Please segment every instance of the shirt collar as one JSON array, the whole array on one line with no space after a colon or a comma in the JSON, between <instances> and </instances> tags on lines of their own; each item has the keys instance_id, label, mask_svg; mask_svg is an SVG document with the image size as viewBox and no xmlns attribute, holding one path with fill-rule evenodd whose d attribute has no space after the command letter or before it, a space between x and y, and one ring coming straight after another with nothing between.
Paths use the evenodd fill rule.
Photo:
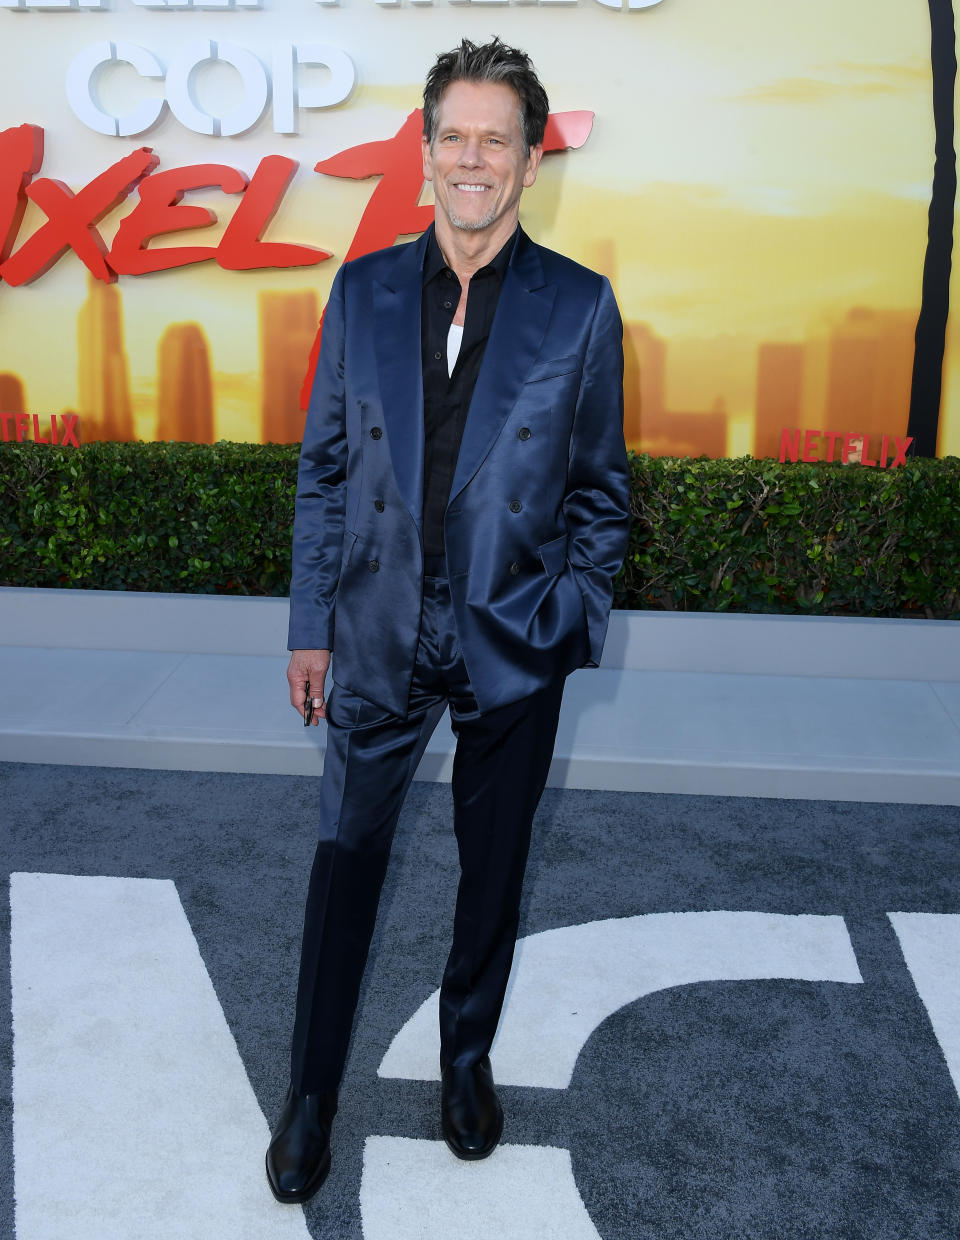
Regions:
<instances>
[{"instance_id":1,"label":"shirt collar","mask_svg":"<svg viewBox=\"0 0 960 1240\"><path fill-rule=\"evenodd\" d=\"M448 267L436 239L434 224L430 225L423 265L423 285L427 284ZM498 281L502 283L520 233L519 224L515 231L490 263L479 269L477 274L491 270L496 274Z\"/></svg>"}]
</instances>

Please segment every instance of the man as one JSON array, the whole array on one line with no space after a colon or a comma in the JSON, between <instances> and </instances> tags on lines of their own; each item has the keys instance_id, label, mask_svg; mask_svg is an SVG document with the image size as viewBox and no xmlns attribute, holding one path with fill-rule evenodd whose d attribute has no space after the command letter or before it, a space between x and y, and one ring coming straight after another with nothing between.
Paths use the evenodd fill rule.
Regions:
<instances>
[{"instance_id":1,"label":"man","mask_svg":"<svg viewBox=\"0 0 960 1240\"><path fill-rule=\"evenodd\" d=\"M622 426L622 329L607 280L531 242L518 226L520 196L536 179L549 103L527 55L496 40L482 47L465 40L431 69L424 92L423 165L436 197L435 225L419 240L358 259L340 269L331 292L302 448L295 520L288 677L293 707L327 720L327 751L320 795L320 837L308 892L293 1041L291 1085L267 1154L267 1175L277 1200L303 1203L321 1186L330 1165L329 1134L394 827L407 789L431 732L448 705L457 742L452 787L461 870L451 948L440 995L441 1127L450 1150L463 1160L487 1157L500 1139L503 1119L488 1059L510 971L532 818L548 776L565 678L575 667L598 665L628 526L628 480Z\"/></svg>"}]
</instances>

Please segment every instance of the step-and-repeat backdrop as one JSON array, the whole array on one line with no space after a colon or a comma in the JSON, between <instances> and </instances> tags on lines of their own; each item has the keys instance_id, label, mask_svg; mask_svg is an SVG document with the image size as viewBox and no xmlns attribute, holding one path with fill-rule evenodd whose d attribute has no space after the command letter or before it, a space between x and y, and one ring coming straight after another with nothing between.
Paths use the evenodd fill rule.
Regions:
<instances>
[{"instance_id":1,"label":"step-and-repeat backdrop","mask_svg":"<svg viewBox=\"0 0 960 1240\"><path fill-rule=\"evenodd\" d=\"M611 277L625 323L625 428L629 446L658 454L851 456L866 462L898 452L907 433L917 319L920 311L934 163L933 73L929 6L900 0L622 0L220 0L60 0L59 5L0 0L0 421L4 438L297 441L302 427L301 396L318 321L335 272L344 259L420 233L433 213L420 167L419 87L435 55L466 36L482 42L495 33L530 52L549 91L553 116L538 183L523 197L521 220L530 234ZM960 454L960 344L948 333L939 428L939 454Z\"/></svg>"}]
</instances>

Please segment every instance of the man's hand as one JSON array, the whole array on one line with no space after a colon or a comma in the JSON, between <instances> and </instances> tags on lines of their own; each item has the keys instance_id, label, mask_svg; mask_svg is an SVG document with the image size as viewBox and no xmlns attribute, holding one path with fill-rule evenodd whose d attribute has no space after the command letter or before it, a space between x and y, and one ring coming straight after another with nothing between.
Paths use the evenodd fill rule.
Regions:
<instances>
[{"instance_id":1,"label":"man's hand","mask_svg":"<svg viewBox=\"0 0 960 1240\"><path fill-rule=\"evenodd\" d=\"M325 718L326 714L325 680L331 657L330 650L323 649L293 650L287 671L287 676L290 693L290 702L300 715L304 716L307 697L307 687L309 683L309 695L314 704L312 724L316 726L321 718Z\"/></svg>"}]
</instances>

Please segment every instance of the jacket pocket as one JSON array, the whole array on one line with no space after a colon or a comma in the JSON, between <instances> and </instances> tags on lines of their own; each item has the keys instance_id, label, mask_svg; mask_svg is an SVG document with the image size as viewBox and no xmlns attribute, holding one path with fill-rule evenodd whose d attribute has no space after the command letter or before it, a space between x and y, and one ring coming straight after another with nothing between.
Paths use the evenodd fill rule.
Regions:
<instances>
[{"instance_id":1,"label":"jacket pocket","mask_svg":"<svg viewBox=\"0 0 960 1240\"><path fill-rule=\"evenodd\" d=\"M558 574L564 570L567 562L567 547L568 535L565 533L557 538L538 547L537 552L542 562L545 573L550 576Z\"/></svg>"},{"instance_id":2,"label":"jacket pocket","mask_svg":"<svg viewBox=\"0 0 960 1240\"><path fill-rule=\"evenodd\" d=\"M580 364L578 357L574 355L535 363L528 373L525 382L529 384L561 376L577 370Z\"/></svg>"}]
</instances>

